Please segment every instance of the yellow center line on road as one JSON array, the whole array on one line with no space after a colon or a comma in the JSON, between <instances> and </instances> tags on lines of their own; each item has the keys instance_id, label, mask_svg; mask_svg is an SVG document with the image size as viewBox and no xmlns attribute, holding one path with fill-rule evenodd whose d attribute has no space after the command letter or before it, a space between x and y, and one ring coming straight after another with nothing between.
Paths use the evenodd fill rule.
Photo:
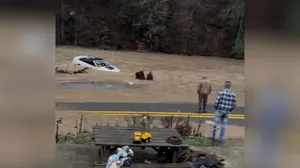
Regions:
<instances>
[{"instance_id":1,"label":"yellow center line on road","mask_svg":"<svg viewBox=\"0 0 300 168\"><path fill-rule=\"evenodd\" d=\"M160 117L167 116L182 117L201 118L214 118L214 114L212 113L202 113L178 112L156 112L138 111L75 111L73 112L87 113L103 115L108 116L139 116L143 114L147 114L147 115ZM232 119L245 119L245 115L243 114L229 114L229 118Z\"/></svg>"},{"instance_id":2,"label":"yellow center line on road","mask_svg":"<svg viewBox=\"0 0 300 168\"><path fill-rule=\"evenodd\" d=\"M168 116L179 117L183 117L198 118L214 118L213 114L212 116L208 116L194 115L172 115L166 114L162 114L160 115L152 115L150 116L161 117ZM138 114L123 114L125 113L119 114L114 114L116 113L109 114L105 113L107 114L102 114L100 115L109 116L141 116ZM245 117L235 117L229 116L229 119L245 119ZM98 112L97 114L99 114Z\"/></svg>"}]
</instances>

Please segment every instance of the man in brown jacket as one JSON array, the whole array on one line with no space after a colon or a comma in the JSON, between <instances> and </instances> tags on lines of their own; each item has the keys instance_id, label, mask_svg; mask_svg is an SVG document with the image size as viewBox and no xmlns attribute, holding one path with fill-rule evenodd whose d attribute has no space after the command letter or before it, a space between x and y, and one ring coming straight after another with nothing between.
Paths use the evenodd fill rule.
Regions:
<instances>
[{"instance_id":1,"label":"man in brown jacket","mask_svg":"<svg viewBox=\"0 0 300 168\"><path fill-rule=\"evenodd\" d=\"M211 86L211 82L206 78L208 77L202 77L202 78L198 86L197 92L198 94L198 102L199 100L198 112L201 113L201 112L206 113L206 108L208 97L208 96L211 92L212 88Z\"/></svg>"}]
</instances>

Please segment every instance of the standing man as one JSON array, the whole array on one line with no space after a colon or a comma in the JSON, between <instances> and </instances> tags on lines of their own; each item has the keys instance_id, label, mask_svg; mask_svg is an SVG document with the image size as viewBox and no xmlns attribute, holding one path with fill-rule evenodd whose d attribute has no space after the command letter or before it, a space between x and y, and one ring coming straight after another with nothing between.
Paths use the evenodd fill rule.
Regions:
<instances>
[{"instance_id":1,"label":"standing man","mask_svg":"<svg viewBox=\"0 0 300 168\"><path fill-rule=\"evenodd\" d=\"M201 112L206 113L206 108L208 97L208 96L211 92L212 88L211 86L211 82L206 78L208 77L202 77L199 85L198 86L197 92L198 94L198 112L201 113Z\"/></svg>"},{"instance_id":2,"label":"standing man","mask_svg":"<svg viewBox=\"0 0 300 168\"><path fill-rule=\"evenodd\" d=\"M236 94L230 89L231 87L231 83L230 81L226 81L224 90L218 92L214 106L215 109L214 120L213 139L215 139L217 127L220 121L221 121L220 140L222 143L224 140L224 139L226 128L228 121L228 117L229 113L231 113L236 106Z\"/></svg>"}]
</instances>

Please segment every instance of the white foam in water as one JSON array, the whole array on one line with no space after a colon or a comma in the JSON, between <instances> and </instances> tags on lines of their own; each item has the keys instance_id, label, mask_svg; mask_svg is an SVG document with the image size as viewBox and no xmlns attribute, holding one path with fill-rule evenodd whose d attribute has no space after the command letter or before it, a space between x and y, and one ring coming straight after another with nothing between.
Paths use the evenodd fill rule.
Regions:
<instances>
[{"instance_id":1,"label":"white foam in water","mask_svg":"<svg viewBox=\"0 0 300 168\"><path fill-rule=\"evenodd\" d=\"M61 82L56 84L57 88L62 89L105 89L115 90L122 89L133 89L139 86L135 85L131 85L118 83L113 83L95 82Z\"/></svg>"}]
</instances>

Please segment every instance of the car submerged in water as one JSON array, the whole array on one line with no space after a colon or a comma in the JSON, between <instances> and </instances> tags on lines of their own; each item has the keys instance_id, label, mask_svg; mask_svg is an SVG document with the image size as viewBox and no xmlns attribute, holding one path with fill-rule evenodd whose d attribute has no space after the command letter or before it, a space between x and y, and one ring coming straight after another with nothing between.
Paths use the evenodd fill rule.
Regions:
<instances>
[{"instance_id":1,"label":"car submerged in water","mask_svg":"<svg viewBox=\"0 0 300 168\"><path fill-rule=\"evenodd\" d=\"M80 66L89 68L101 71L114 72L120 72L120 70L116 67L112 65L107 62L102 58L98 57L81 56L77 56L73 58L73 64L79 65Z\"/></svg>"}]
</instances>

